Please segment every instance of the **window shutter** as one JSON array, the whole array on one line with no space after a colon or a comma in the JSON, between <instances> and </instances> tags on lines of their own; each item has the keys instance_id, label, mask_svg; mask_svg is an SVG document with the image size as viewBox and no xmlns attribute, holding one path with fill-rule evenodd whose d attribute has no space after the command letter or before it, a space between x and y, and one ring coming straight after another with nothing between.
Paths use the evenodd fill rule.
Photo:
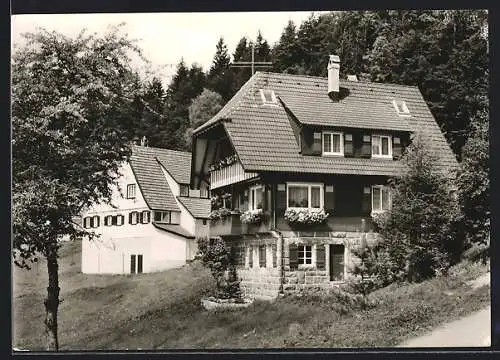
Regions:
<instances>
[{"instance_id":1,"label":"window shutter","mask_svg":"<svg viewBox=\"0 0 500 360\"><path fill-rule=\"evenodd\" d=\"M399 137L393 137L393 142L392 140L393 146L393 150L392 148L393 153L393 157L394 159L398 159L401 157L402 153L402 149L401 138Z\"/></svg>"},{"instance_id":2,"label":"window shutter","mask_svg":"<svg viewBox=\"0 0 500 360\"><path fill-rule=\"evenodd\" d=\"M273 267L277 267L277 246L278 245L274 244L272 246L272 265Z\"/></svg>"},{"instance_id":3,"label":"window shutter","mask_svg":"<svg viewBox=\"0 0 500 360\"><path fill-rule=\"evenodd\" d=\"M267 201L267 196L268 194L267 189L265 185L264 184L260 190L261 192L262 190L262 209L264 212L267 211L268 207Z\"/></svg>"},{"instance_id":4,"label":"window shutter","mask_svg":"<svg viewBox=\"0 0 500 360\"><path fill-rule=\"evenodd\" d=\"M286 188L286 184L279 184L277 185L276 198L276 210L277 216L283 216L285 211L287 207L287 200L286 195L287 197Z\"/></svg>"},{"instance_id":5,"label":"window shutter","mask_svg":"<svg viewBox=\"0 0 500 360\"><path fill-rule=\"evenodd\" d=\"M332 185L325 185L324 196L324 205L325 211L329 213L333 212L334 208L335 208L334 203L334 186Z\"/></svg>"},{"instance_id":6,"label":"window shutter","mask_svg":"<svg viewBox=\"0 0 500 360\"><path fill-rule=\"evenodd\" d=\"M321 155L322 153L322 133L320 132L314 132L313 135L312 154L315 155Z\"/></svg>"},{"instance_id":7,"label":"window shutter","mask_svg":"<svg viewBox=\"0 0 500 360\"><path fill-rule=\"evenodd\" d=\"M132 223L133 212L130 212L129 215L129 224L133 224Z\"/></svg>"},{"instance_id":8,"label":"window shutter","mask_svg":"<svg viewBox=\"0 0 500 360\"><path fill-rule=\"evenodd\" d=\"M351 134L344 134L344 156L346 157L350 157L354 155L353 135Z\"/></svg>"},{"instance_id":9,"label":"window shutter","mask_svg":"<svg viewBox=\"0 0 500 360\"><path fill-rule=\"evenodd\" d=\"M83 227L85 228L89 228L90 217L89 219L89 217L85 217L83 220Z\"/></svg>"},{"instance_id":10,"label":"window shutter","mask_svg":"<svg viewBox=\"0 0 500 360\"><path fill-rule=\"evenodd\" d=\"M316 246L316 265L317 269L321 270L325 270L326 266L326 260L325 249L324 245L320 244L319 244L317 245Z\"/></svg>"},{"instance_id":11,"label":"window shutter","mask_svg":"<svg viewBox=\"0 0 500 360\"><path fill-rule=\"evenodd\" d=\"M308 128L303 128L300 134L301 142L300 140L301 148L301 153L304 155L311 155L312 153L313 141L313 132Z\"/></svg>"},{"instance_id":12,"label":"window shutter","mask_svg":"<svg viewBox=\"0 0 500 360\"><path fill-rule=\"evenodd\" d=\"M298 248L296 244L290 244L289 247L289 265L291 270L295 270L298 269Z\"/></svg>"},{"instance_id":13,"label":"window shutter","mask_svg":"<svg viewBox=\"0 0 500 360\"><path fill-rule=\"evenodd\" d=\"M362 136L362 142L361 153L361 157L371 158L371 136L366 134Z\"/></svg>"},{"instance_id":14,"label":"window shutter","mask_svg":"<svg viewBox=\"0 0 500 360\"><path fill-rule=\"evenodd\" d=\"M113 225L117 225L117 216L112 216L112 219L111 224Z\"/></svg>"},{"instance_id":15,"label":"window shutter","mask_svg":"<svg viewBox=\"0 0 500 360\"><path fill-rule=\"evenodd\" d=\"M371 208L371 186L365 186L363 187L362 206L362 211L365 213L370 213L372 209Z\"/></svg>"}]
</instances>

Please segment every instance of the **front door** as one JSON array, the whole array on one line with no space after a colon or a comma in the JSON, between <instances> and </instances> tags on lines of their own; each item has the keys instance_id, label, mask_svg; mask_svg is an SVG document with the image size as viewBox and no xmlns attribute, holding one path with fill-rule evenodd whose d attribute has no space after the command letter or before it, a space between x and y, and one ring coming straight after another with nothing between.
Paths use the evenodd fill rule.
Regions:
<instances>
[{"instance_id":1,"label":"front door","mask_svg":"<svg viewBox=\"0 0 500 360\"><path fill-rule=\"evenodd\" d=\"M140 253L139 255L131 255L130 258L130 272L131 274L138 273L142 273L143 271L143 257Z\"/></svg>"},{"instance_id":2,"label":"front door","mask_svg":"<svg viewBox=\"0 0 500 360\"><path fill-rule=\"evenodd\" d=\"M329 269L330 277L330 281L344 281L344 260L345 246L341 244L331 244L330 247L330 253L329 260L330 264Z\"/></svg>"}]
</instances>

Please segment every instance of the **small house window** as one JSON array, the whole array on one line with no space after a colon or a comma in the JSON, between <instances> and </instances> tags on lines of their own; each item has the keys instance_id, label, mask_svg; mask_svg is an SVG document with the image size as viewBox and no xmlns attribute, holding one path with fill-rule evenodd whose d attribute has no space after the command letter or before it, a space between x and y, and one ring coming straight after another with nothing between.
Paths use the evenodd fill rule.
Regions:
<instances>
[{"instance_id":1,"label":"small house window","mask_svg":"<svg viewBox=\"0 0 500 360\"><path fill-rule=\"evenodd\" d=\"M110 226L112 225L112 221L113 217L112 215L109 215L104 218L104 225L106 226Z\"/></svg>"},{"instance_id":2,"label":"small house window","mask_svg":"<svg viewBox=\"0 0 500 360\"><path fill-rule=\"evenodd\" d=\"M379 212L389 210L391 206L391 200L390 191L389 187L380 185L372 186L372 212Z\"/></svg>"},{"instance_id":3,"label":"small house window","mask_svg":"<svg viewBox=\"0 0 500 360\"><path fill-rule=\"evenodd\" d=\"M259 209L263 207L263 195L262 186L255 186L249 189L249 209L252 210Z\"/></svg>"},{"instance_id":4,"label":"small house window","mask_svg":"<svg viewBox=\"0 0 500 360\"><path fill-rule=\"evenodd\" d=\"M148 224L150 221L150 211L148 210L144 210L146 211L142 211L141 216L141 223L144 224Z\"/></svg>"},{"instance_id":5,"label":"small house window","mask_svg":"<svg viewBox=\"0 0 500 360\"><path fill-rule=\"evenodd\" d=\"M184 184L180 184L180 196L187 197L189 196L189 185Z\"/></svg>"},{"instance_id":6,"label":"small house window","mask_svg":"<svg viewBox=\"0 0 500 360\"><path fill-rule=\"evenodd\" d=\"M91 228L92 226L92 217L85 217L83 221L83 227L86 228Z\"/></svg>"},{"instance_id":7,"label":"small house window","mask_svg":"<svg viewBox=\"0 0 500 360\"><path fill-rule=\"evenodd\" d=\"M405 101L401 100L398 100L394 99L393 102L393 104L395 108L398 115L406 115L410 114L410 113Z\"/></svg>"},{"instance_id":8,"label":"small house window","mask_svg":"<svg viewBox=\"0 0 500 360\"><path fill-rule=\"evenodd\" d=\"M207 225L207 219L203 219L203 225Z\"/></svg>"},{"instance_id":9,"label":"small house window","mask_svg":"<svg viewBox=\"0 0 500 360\"><path fill-rule=\"evenodd\" d=\"M322 137L322 146L324 155L343 155L344 152L343 139L342 133L338 132L323 132Z\"/></svg>"},{"instance_id":10,"label":"small house window","mask_svg":"<svg viewBox=\"0 0 500 360\"><path fill-rule=\"evenodd\" d=\"M139 213L135 211L134 211L129 214L129 224L134 225L138 224L139 221L138 216L139 218Z\"/></svg>"},{"instance_id":11,"label":"small house window","mask_svg":"<svg viewBox=\"0 0 500 360\"><path fill-rule=\"evenodd\" d=\"M261 245L260 247L259 245L259 267L266 267L266 247L265 245Z\"/></svg>"},{"instance_id":12,"label":"small house window","mask_svg":"<svg viewBox=\"0 0 500 360\"><path fill-rule=\"evenodd\" d=\"M312 246L308 245L303 245L305 246L299 246L298 249L298 264L304 264L302 265L312 264Z\"/></svg>"},{"instance_id":13,"label":"small house window","mask_svg":"<svg viewBox=\"0 0 500 360\"><path fill-rule=\"evenodd\" d=\"M100 217L96 215L97 216L93 216L93 220L92 227L95 228L96 228L100 226Z\"/></svg>"},{"instance_id":14,"label":"small house window","mask_svg":"<svg viewBox=\"0 0 500 360\"><path fill-rule=\"evenodd\" d=\"M122 215L117 215L113 218L115 218L115 224L118 226L122 226L124 223L124 216Z\"/></svg>"},{"instance_id":15,"label":"small house window","mask_svg":"<svg viewBox=\"0 0 500 360\"><path fill-rule=\"evenodd\" d=\"M166 211L154 211L154 220L155 222L166 223L170 223L171 221L170 216L170 212Z\"/></svg>"},{"instance_id":16,"label":"small house window","mask_svg":"<svg viewBox=\"0 0 500 360\"><path fill-rule=\"evenodd\" d=\"M260 89L260 92L262 100L264 104L277 104L277 99L275 94L273 90L269 89Z\"/></svg>"},{"instance_id":17,"label":"small house window","mask_svg":"<svg viewBox=\"0 0 500 360\"><path fill-rule=\"evenodd\" d=\"M136 185L134 184L128 184L127 187L127 199L134 199L136 196Z\"/></svg>"},{"instance_id":18,"label":"small house window","mask_svg":"<svg viewBox=\"0 0 500 360\"><path fill-rule=\"evenodd\" d=\"M392 141L391 136L381 135L372 135L372 157L388 158L392 158Z\"/></svg>"},{"instance_id":19,"label":"small house window","mask_svg":"<svg viewBox=\"0 0 500 360\"><path fill-rule=\"evenodd\" d=\"M304 208L319 209L324 207L323 184L297 184L289 183L287 187L287 206L290 208Z\"/></svg>"}]
</instances>

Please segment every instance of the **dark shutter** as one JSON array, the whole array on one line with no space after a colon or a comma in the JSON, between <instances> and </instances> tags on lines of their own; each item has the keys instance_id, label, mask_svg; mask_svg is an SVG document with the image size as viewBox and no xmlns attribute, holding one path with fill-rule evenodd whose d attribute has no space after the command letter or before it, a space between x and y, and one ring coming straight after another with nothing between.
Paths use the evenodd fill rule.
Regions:
<instances>
[{"instance_id":1,"label":"dark shutter","mask_svg":"<svg viewBox=\"0 0 500 360\"><path fill-rule=\"evenodd\" d=\"M287 197L286 188L286 184L277 184L276 199L276 210L277 216L283 216L285 211L287 207L287 200L286 195Z\"/></svg>"},{"instance_id":2,"label":"dark shutter","mask_svg":"<svg viewBox=\"0 0 500 360\"><path fill-rule=\"evenodd\" d=\"M320 132L314 132L313 135L312 154L315 155L321 155L322 153L322 133Z\"/></svg>"},{"instance_id":3,"label":"dark shutter","mask_svg":"<svg viewBox=\"0 0 500 360\"><path fill-rule=\"evenodd\" d=\"M111 224L113 225L117 225L117 216L112 216L112 219Z\"/></svg>"},{"instance_id":4,"label":"dark shutter","mask_svg":"<svg viewBox=\"0 0 500 360\"><path fill-rule=\"evenodd\" d=\"M354 134L344 134L344 156L347 157L352 157L354 154L353 135Z\"/></svg>"},{"instance_id":5,"label":"dark shutter","mask_svg":"<svg viewBox=\"0 0 500 360\"><path fill-rule=\"evenodd\" d=\"M300 134L301 142L300 140L301 146L301 153L304 155L311 155L312 153L313 141L313 134L312 130L306 127L307 128L303 128Z\"/></svg>"},{"instance_id":6,"label":"dark shutter","mask_svg":"<svg viewBox=\"0 0 500 360\"><path fill-rule=\"evenodd\" d=\"M130 273L132 274L136 273L135 272L136 266L135 268L136 261L136 257L135 255L131 255L130 262Z\"/></svg>"},{"instance_id":7,"label":"dark shutter","mask_svg":"<svg viewBox=\"0 0 500 360\"><path fill-rule=\"evenodd\" d=\"M401 157L402 153L402 147L401 138L399 137L393 137L393 142L392 140L393 146L393 157L394 159L398 159Z\"/></svg>"},{"instance_id":8,"label":"dark shutter","mask_svg":"<svg viewBox=\"0 0 500 360\"><path fill-rule=\"evenodd\" d=\"M84 217L83 222L83 226L84 228L88 228L89 226L89 220L90 218L88 217Z\"/></svg>"},{"instance_id":9,"label":"dark shutter","mask_svg":"<svg viewBox=\"0 0 500 360\"><path fill-rule=\"evenodd\" d=\"M296 244L290 244L289 247L289 265L291 270L295 270L298 269L298 248Z\"/></svg>"},{"instance_id":10,"label":"dark shutter","mask_svg":"<svg viewBox=\"0 0 500 360\"><path fill-rule=\"evenodd\" d=\"M253 266L253 246L250 246L249 249L249 267L252 268Z\"/></svg>"},{"instance_id":11,"label":"dark shutter","mask_svg":"<svg viewBox=\"0 0 500 360\"><path fill-rule=\"evenodd\" d=\"M273 267L277 267L277 246L278 245L274 244L272 246L272 265Z\"/></svg>"},{"instance_id":12,"label":"dark shutter","mask_svg":"<svg viewBox=\"0 0 500 360\"><path fill-rule=\"evenodd\" d=\"M132 220L133 214L135 212L130 212L129 215L129 224L132 224Z\"/></svg>"},{"instance_id":13,"label":"dark shutter","mask_svg":"<svg viewBox=\"0 0 500 360\"><path fill-rule=\"evenodd\" d=\"M363 192L362 197L362 209L363 213L370 213L371 211L371 186L364 186L362 189Z\"/></svg>"},{"instance_id":14,"label":"dark shutter","mask_svg":"<svg viewBox=\"0 0 500 360\"><path fill-rule=\"evenodd\" d=\"M321 270L325 270L326 266L325 248L324 245L320 244L316 245L316 265L317 269Z\"/></svg>"},{"instance_id":15,"label":"dark shutter","mask_svg":"<svg viewBox=\"0 0 500 360\"><path fill-rule=\"evenodd\" d=\"M261 245L260 247L259 245L259 267L266 267L266 247L265 245Z\"/></svg>"},{"instance_id":16,"label":"dark shutter","mask_svg":"<svg viewBox=\"0 0 500 360\"><path fill-rule=\"evenodd\" d=\"M370 158L371 156L371 135L363 134L362 138L361 157L365 157Z\"/></svg>"},{"instance_id":17,"label":"dark shutter","mask_svg":"<svg viewBox=\"0 0 500 360\"><path fill-rule=\"evenodd\" d=\"M324 205L325 211L331 214L333 211L335 206L334 205L334 186L332 185L325 185L324 201Z\"/></svg>"},{"instance_id":18,"label":"dark shutter","mask_svg":"<svg viewBox=\"0 0 500 360\"><path fill-rule=\"evenodd\" d=\"M137 273L142 273L143 271L143 255L137 255Z\"/></svg>"}]
</instances>

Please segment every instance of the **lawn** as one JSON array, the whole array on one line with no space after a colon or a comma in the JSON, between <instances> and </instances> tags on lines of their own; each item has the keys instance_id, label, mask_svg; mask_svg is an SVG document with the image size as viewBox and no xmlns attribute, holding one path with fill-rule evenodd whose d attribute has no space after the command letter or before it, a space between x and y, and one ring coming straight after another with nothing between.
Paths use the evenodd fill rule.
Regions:
<instances>
[{"instance_id":1,"label":"lawn","mask_svg":"<svg viewBox=\"0 0 500 360\"><path fill-rule=\"evenodd\" d=\"M486 265L460 265L451 276L433 279L424 283L401 286L392 286L373 293L368 297L373 303L371 307L360 308L355 305L342 305L328 297L284 297L272 302L256 302L248 309L210 313L200 307L200 298L210 292L213 282L209 273L198 263L159 273L135 275L85 275L80 273L80 243L66 243L61 251L60 274L62 302L59 313L59 341L61 350L148 349L256 348L311 347L333 348L348 347L382 347L393 346L411 337L419 335L440 324L469 314L490 304L489 285L474 289L465 282L487 271ZM30 271L14 268L13 292L13 346L24 349L44 350L44 308L43 301L47 280L45 263L41 263Z\"/></svg>"}]
</instances>

